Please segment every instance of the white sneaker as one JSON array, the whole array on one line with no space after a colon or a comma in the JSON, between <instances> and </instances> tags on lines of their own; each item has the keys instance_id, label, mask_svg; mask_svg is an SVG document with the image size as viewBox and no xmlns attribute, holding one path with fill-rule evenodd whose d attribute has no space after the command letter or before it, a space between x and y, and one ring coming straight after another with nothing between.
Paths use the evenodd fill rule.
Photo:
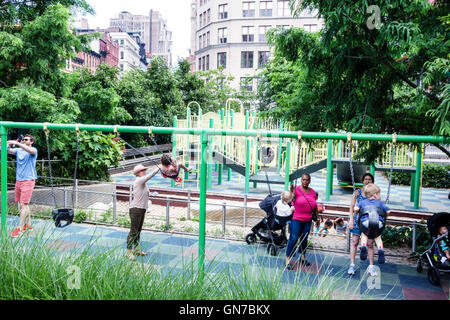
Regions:
<instances>
[{"instance_id":1,"label":"white sneaker","mask_svg":"<svg viewBox=\"0 0 450 320\"><path fill-rule=\"evenodd\" d=\"M377 272L374 265L369 265L367 269L367 272L371 275L369 276L375 277L377 276Z\"/></svg>"},{"instance_id":2,"label":"white sneaker","mask_svg":"<svg viewBox=\"0 0 450 320\"><path fill-rule=\"evenodd\" d=\"M354 264L350 264L350 266L348 270L348 274L350 275L354 275L355 273L355 266Z\"/></svg>"}]
</instances>

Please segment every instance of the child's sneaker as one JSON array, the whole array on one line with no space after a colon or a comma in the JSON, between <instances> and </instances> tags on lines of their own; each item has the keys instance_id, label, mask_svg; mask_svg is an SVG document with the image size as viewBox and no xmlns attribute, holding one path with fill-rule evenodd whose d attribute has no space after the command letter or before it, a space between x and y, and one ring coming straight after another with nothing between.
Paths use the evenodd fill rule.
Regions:
<instances>
[{"instance_id":1,"label":"child's sneaker","mask_svg":"<svg viewBox=\"0 0 450 320\"><path fill-rule=\"evenodd\" d=\"M384 251L383 249L379 249L378 252L378 263L380 264L384 264L385 262L385 258Z\"/></svg>"},{"instance_id":2,"label":"child's sneaker","mask_svg":"<svg viewBox=\"0 0 450 320\"><path fill-rule=\"evenodd\" d=\"M368 250L367 252L367 247L365 246L361 246L360 251L360 259L362 260L366 260L367 258Z\"/></svg>"},{"instance_id":3,"label":"child's sneaker","mask_svg":"<svg viewBox=\"0 0 450 320\"><path fill-rule=\"evenodd\" d=\"M377 272L374 265L369 265L367 269L367 272L371 275L369 276L375 277L377 276Z\"/></svg>"},{"instance_id":4,"label":"child's sneaker","mask_svg":"<svg viewBox=\"0 0 450 320\"><path fill-rule=\"evenodd\" d=\"M15 228L11 234L11 237L15 237L14 238L19 236L20 232L20 227L16 227L18 228Z\"/></svg>"},{"instance_id":5,"label":"child's sneaker","mask_svg":"<svg viewBox=\"0 0 450 320\"><path fill-rule=\"evenodd\" d=\"M29 225L25 224L22 231L26 231L27 230L32 231L33 229L31 225Z\"/></svg>"},{"instance_id":6,"label":"child's sneaker","mask_svg":"<svg viewBox=\"0 0 450 320\"><path fill-rule=\"evenodd\" d=\"M350 275L354 275L355 273L355 266L354 264L350 264L350 266L348 270L348 274Z\"/></svg>"}]
</instances>

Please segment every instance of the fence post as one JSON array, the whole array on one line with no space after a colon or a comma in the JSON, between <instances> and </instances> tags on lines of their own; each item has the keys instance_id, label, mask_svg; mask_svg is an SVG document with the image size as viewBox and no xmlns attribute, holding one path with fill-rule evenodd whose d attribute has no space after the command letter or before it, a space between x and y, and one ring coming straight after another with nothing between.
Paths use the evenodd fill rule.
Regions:
<instances>
[{"instance_id":1,"label":"fence post","mask_svg":"<svg viewBox=\"0 0 450 320\"><path fill-rule=\"evenodd\" d=\"M73 209L78 208L78 179L75 179L75 208Z\"/></svg>"},{"instance_id":2,"label":"fence post","mask_svg":"<svg viewBox=\"0 0 450 320\"><path fill-rule=\"evenodd\" d=\"M168 196L166 199L166 226L168 230L169 228L169 216L170 204L170 200Z\"/></svg>"},{"instance_id":3,"label":"fence post","mask_svg":"<svg viewBox=\"0 0 450 320\"><path fill-rule=\"evenodd\" d=\"M117 214L117 195L116 188L114 188L113 197L113 224L116 224Z\"/></svg>"},{"instance_id":4,"label":"fence post","mask_svg":"<svg viewBox=\"0 0 450 320\"><path fill-rule=\"evenodd\" d=\"M414 223L412 227L412 253L415 253L416 249L416 224Z\"/></svg>"},{"instance_id":5,"label":"fence post","mask_svg":"<svg viewBox=\"0 0 450 320\"><path fill-rule=\"evenodd\" d=\"M223 202L222 207L222 233L223 237L225 237L225 233L226 217L226 202Z\"/></svg>"},{"instance_id":6,"label":"fence post","mask_svg":"<svg viewBox=\"0 0 450 320\"><path fill-rule=\"evenodd\" d=\"M247 206L247 196L245 193L244 198L244 210L243 225L244 229L246 226L246 222Z\"/></svg>"},{"instance_id":7,"label":"fence post","mask_svg":"<svg viewBox=\"0 0 450 320\"><path fill-rule=\"evenodd\" d=\"M65 185L63 190L64 198L64 206L62 207L67 208L67 195L66 188Z\"/></svg>"},{"instance_id":8,"label":"fence post","mask_svg":"<svg viewBox=\"0 0 450 320\"><path fill-rule=\"evenodd\" d=\"M191 190L188 190L187 208L187 220L190 220L190 216L191 202Z\"/></svg>"},{"instance_id":9,"label":"fence post","mask_svg":"<svg viewBox=\"0 0 450 320\"><path fill-rule=\"evenodd\" d=\"M133 189L133 185L130 184L129 187L129 207L131 207L132 203L132 197Z\"/></svg>"}]
</instances>

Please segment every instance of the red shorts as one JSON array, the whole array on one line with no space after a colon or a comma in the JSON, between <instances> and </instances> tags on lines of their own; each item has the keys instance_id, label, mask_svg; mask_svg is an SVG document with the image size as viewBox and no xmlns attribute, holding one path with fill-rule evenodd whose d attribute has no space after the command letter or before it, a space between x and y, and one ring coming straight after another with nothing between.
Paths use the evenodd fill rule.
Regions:
<instances>
[{"instance_id":1,"label":"red shorts","mask_svg":"<svg viewBox=\"0 0 450 320\"><path fill-rule=\"evenodd\" d=\"M15 188L15 200L16 202L20 202L22 204L28 204L30 201L35 184L35 180L26 180L24 181L16 181Z\"/></svg>"}]
</instances>

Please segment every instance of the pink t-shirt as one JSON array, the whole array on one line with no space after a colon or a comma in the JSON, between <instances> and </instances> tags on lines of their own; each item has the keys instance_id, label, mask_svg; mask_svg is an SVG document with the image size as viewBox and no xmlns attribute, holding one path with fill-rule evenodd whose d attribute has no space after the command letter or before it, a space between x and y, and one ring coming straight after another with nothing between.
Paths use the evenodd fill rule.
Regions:
<instances>
[{"instance_id":1,"label":"pink t-shirt","mask_svg":"<svg viewBox=\"0 0 450 320\"><path fill-rule=\"evenodd\" d=\"M303 221L304 222L312 220L312 212L311 208L317 208L316 195L315 191L311 188L309 188L309 193L307 193L303 190L301 190L301 186L298 186L295 191L295 201L294 205L295 211L294 210L293 220ZM306 197L308 200L307 202ZM309 205L308 203L309 200Z\"/></svg>"}]
</instances>

